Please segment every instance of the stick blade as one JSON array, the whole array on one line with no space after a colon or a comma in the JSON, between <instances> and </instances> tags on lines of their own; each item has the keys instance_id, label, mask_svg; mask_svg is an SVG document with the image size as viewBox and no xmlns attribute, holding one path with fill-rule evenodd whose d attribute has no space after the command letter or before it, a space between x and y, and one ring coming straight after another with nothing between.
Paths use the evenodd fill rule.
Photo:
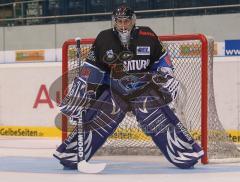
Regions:
<instances>
[{"instance_id":1,"label":"stick blade","mask_svg":"<svg viewBox=\"0 0 240 182\"><path fill-rule=\"evenodd\" d=\"M106 165L106 163L91 164L87 162L84 160L78 163L78 171L85 173L93 174L95 173L99 173L105 169Z\"/></svg>"}]
</instances>

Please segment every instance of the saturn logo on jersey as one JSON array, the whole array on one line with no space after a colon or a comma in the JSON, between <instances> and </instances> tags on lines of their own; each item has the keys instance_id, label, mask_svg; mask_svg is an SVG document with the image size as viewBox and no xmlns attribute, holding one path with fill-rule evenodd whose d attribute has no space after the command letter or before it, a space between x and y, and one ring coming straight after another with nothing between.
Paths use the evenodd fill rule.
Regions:
<instances>
[{"instance_id":1,"label":"saturn logo on jersey","mask_svg":"<svg viewBox=\"0 0 240 182\"><path fill-rule=\"evenodd\" d=\"M129 51L124 51L119 54L119 58L121 61L130 60L132 59L134 55L133 56L133 52Z\"/></svg>"},{"instance_id":2,"label":"saturn logo on jersey","mask_svg":"<svg viewBox=\"0 0 240 182\"><path fill-rule=\"evenodd\" d=\"M126 71L130 71L141 70L146 69L149 64L150 64L150 59L146 59L148 60L133 60L123 61L123 70Z\"/></svg>"}]
</instances>

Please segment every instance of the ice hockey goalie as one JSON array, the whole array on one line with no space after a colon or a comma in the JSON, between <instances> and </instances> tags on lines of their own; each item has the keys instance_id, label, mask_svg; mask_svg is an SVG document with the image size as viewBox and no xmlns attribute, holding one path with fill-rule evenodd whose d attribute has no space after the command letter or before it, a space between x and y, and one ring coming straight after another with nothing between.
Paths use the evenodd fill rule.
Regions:
<instances>
[{"instance_id":1,"label":"ice hockey goalie","mask_svg":"<svg viewBox=\"0 0 240 182\"><path fill-rule=\"evenodd\" d=\"M71 90L60 105L61 112L74 120L81 118L84 124L84 152L86 161L90 160L96 151L103 145L106 140L116 129L125 116L126 112L131 112L135 115L140 126L145 134L151 137L153 141L169 162L178 167L184 169L193 167L203 155L202 149L193 139L181 122L168 105L172 101L177 97L179 82L174 76L174 69L166 49L165 49L156 35L149 27L135 26L136 17L134 12L128 7L122 6L113 11L112 20L113 27L99 33L90 51L86 60L81 66L79 75L74 80ZM77 168L77 133L75 129L61 145L57 149L54 155L60 162L63 166L75 169Z\"/></svg>"}]
</instances>

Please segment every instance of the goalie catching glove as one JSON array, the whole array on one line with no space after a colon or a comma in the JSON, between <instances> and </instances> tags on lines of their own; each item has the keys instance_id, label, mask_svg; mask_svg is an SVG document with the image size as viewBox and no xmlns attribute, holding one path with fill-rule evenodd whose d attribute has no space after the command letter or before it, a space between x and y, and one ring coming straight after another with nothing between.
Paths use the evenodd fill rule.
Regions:
<instances>
[{"instance_id":1,"label":"goalie catching glove","mask_svg":"<svg viewBox=\"0 0 240 182\"><path fill-rule=\"evenodd\" d=\"M152 80L154 84L158 86L160 91L163 92L167 92L171 94L172 100L175 100L177 96L178 90L180 85L179 81L175 78L174 79L173 73L171 69L166 67L160 67L162 68L158 68L157 73L152 76Z\"/></svg>"}]
</instances>

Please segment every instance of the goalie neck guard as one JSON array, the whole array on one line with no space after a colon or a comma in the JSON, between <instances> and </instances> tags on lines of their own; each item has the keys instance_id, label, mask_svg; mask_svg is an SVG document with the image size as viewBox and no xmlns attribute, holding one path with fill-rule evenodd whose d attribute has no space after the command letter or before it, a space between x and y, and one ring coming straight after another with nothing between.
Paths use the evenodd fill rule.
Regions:
<instances>
[{"instance_id":1,"label":"goalie neck guard","mask_svg":"<svg viewBox=\"0 0 240 182\"><path fill-rule=\"evenodd\" d=\"M135 25L136 17L136 16L133 10L125 5L122 5L112 12L112 20L113 30L118 32L118 36L123 46L128 46L130 38L130 35L131 31Z\"/></svg>"}]
</instances>

